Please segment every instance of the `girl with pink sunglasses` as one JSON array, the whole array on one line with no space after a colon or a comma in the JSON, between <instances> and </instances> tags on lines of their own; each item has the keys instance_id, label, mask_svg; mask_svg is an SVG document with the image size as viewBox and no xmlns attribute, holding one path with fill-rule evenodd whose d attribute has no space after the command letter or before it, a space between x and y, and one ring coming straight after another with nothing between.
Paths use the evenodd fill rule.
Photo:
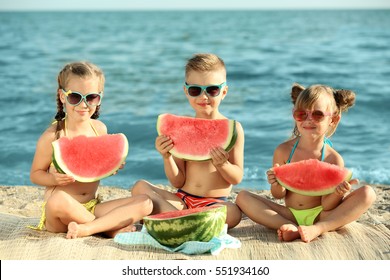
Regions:
<instances>
[{"instance_id":1,"label":"girl with pink sunglasses","mask_svg":"<svg viewBox=\"0 0 390 280\"><path fill-rule=\"evenodd\" d=\"M284 205L275 202L247 191L242 191L237 195L236 203L245 214L252 220L269 228L277 230L279 241L289 241L300 239L305 242L309 242L324 233L330 231L335 230L359 218L372 204L376 197L371 186L365 185L353 191L351 185L357 184L359 180L353 179L348 182L342 182L333 193L323 196L306 196L289 191L278 183L271 167L267 172L267 177L271 187L271 193L274 199L284 199ZM273 165L276 166L309 159L316 159L344 167L343 157L333 148L328 138L334 133L341 119L342 113L355 104L355 94L349 90L337 90L325 85L313 85L306 88L294 83L291 93L292 101L294 105L292 116L295 121L295 125L292 138L278 146L274 152Z\"/></svg>"}]
</instances>

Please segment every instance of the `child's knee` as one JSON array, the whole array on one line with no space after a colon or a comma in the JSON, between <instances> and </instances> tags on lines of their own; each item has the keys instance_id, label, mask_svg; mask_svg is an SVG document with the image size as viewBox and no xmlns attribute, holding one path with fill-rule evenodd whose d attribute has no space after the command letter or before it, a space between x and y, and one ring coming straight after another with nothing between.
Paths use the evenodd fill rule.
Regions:
<instances>
[{"instance_id":1,"label":"child's knee","mask_svg":"<svg viewBox=\"0 0 390 280\"><path fill-rule=\"evenodd\" d=\"M233 228L239 224L241 220L242 216L242 212L238 209L238 211L236 211L228 213L226 221L227 224L229 229Z\"/></svg>"},{"instance_id":2,"label":"child's knee","mask_svg":"<svg viewBox=\"0 0 390 280\"><path fill-rule=\"evenodd\" d=\"M70 209L72 209L71 204L71 196L66 193L62 191L58 191L54 193L47 199L46 206L46 211L58 213L59 212L65 212Z\"/></svg>"},{"instance_id":3,"label":"child's knee","mask_svg":"<svg viewBox=\"0 0 390 280\"><path fill-rule=\"evenodd\" d=\"M244 190L243 190L239 192L236 198L235 203L238 205L243 205L247 200L249 196L249 192Z\"/></svg>"},{"instance_id":4,"label":"child's knee","mask_svg":"<svg viewBox=\"0 0 390 280\"><path fill-rule=\"evenodd\" d=\"M150 191L151 188L149 183L147 181L143 180L138 180L133 186L131 190L131 191L133 195L146 194Z\"/></svg>"},{"instance_id":5,"label":"child's knee","mask_svg":"<svg viewBox=\"0 0 390 280\"><path fill-rule=\"evenodd\" d=\"M240 223L242 217L242 213L238 206L233 203L229 204L225 206L227 206L227 217L226 222L228 225L228 227L229 229L234 227Z\"/></svg>"},{"instance_id":6,"label":"child's knee","mask_svg":"<svg viewBox=\"0 0 390 280\"><path fill-rule=\"evenodd\" d=\"M138 200L139 198L141 205L142 203L141 208L144 212L144 215L149 215L153 210L153 203L149 196L144 194L140 194L142 195L138 195Z\"/></svg>"},{"instance_id":7,"label":"child's knee","mask_svg":"<svg viewBox=\"0 0 390 280\"><path fill-rule=\"evenodd\" d=\"M366 204L371 205L376 199L376 194L374 190L371 186L367 185L365 185L361 187L360 190L362 194L362 199Z\"/></svg>"}]
</instances>

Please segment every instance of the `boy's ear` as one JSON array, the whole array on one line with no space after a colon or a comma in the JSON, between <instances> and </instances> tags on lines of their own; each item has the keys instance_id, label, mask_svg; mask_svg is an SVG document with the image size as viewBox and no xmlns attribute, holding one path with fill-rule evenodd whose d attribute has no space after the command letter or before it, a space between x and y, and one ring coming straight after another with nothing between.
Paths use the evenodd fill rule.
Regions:
<instances>
[{"instance_id":1,"label":"boy's ear","mask_svg":"<svg viewBox=\"0 0 390 280\"><path fill-rule=\"evenodd\" d=\"M222 92L222 99L224 99L228 91L228 86L225 86Z\"/></svg>"},{"instance_id":2,"label":"boy's ear","mask_svg":"<svg viewBox=\"0 0 390 280\"><path fill-rule=\"evenodd\" d=\"M228 91L229 86L228 88L227 84L224 88L223 94L224 93L226 95Z\"/></svg>"}]
</instances>

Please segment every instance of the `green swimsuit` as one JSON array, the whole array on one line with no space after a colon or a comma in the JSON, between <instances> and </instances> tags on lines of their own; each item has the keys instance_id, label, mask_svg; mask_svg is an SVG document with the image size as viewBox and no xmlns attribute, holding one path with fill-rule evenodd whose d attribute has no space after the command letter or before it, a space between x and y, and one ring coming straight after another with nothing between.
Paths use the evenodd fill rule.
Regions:
<instances>
[{"instance_id":1,"label":"green swimsuit","mask_svg":"<svg viewBox=\"0 0 390 280\"><path fill-rule=\"evenodd\" d=\"M320 204L319 206L313 208L307 209L295 209L291 207L289 207L290 210L294 216L299 226L300 225L304 225L306 226L313 225L315 220L320 213L322 212L323 208ZM322 150L321 161L323 161L325 156L325 149L326 145L333 146L331 141L327 138L325 136L324 140L324 144ZM295 143L292 150L286 163L290 163L290 162L299 142L299 137L298 139Z\"/></svg>"}]
</instances>

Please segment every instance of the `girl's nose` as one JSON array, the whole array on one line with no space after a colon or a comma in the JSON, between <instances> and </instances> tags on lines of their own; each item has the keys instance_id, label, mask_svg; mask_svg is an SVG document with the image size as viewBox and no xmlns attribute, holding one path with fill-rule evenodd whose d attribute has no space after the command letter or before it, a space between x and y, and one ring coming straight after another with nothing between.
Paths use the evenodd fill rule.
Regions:
<instances>
[{"instance_id":1,"label":"girl's nose","mask_svg":"<svg viewBox=\"0 0 390 280\"><path fill-rule=\"evenodd\" d=\"M84 108L88 108L87 100L85 99L83 100L82 101L79 105L80 105Z\"/></svg>"}]
</instances>

